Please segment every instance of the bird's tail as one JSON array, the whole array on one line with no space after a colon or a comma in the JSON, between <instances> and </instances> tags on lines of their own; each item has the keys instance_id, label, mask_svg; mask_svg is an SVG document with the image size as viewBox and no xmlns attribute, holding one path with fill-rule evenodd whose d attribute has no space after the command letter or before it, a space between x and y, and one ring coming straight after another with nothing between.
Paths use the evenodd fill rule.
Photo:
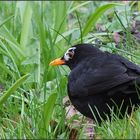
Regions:
<instances>
[{"instance_id":1,"label":"bird's tail","mask_svg":"<svg viewBox=\"0 0 140 140\"><path fill-rule=\"evenodd\" d=\"M139 95L139 100L140 98L140 77L138 77L137 79L136 77L135 84L135 89L138 95Z\"/></svg>"},{"instance_id":2,"label":"bird's tail","mask_svg":"<svg viewBox=\"0 0 140 140\"><path fill-rule=\"evenodd\" d=\"M140 77L136 78L136 83L139 87L140 85Z\"/></svg>"}]
</instances>

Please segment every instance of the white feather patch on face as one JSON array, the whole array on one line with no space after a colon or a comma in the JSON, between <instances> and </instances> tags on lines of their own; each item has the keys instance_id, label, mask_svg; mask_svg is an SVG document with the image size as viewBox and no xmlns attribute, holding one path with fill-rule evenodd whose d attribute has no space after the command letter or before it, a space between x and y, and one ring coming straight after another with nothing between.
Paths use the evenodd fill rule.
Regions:
<instances>
[{"instance_id":1,"label":"white feather patch on face","mask_svg":"<svg viewBox=\"0 0 140 140\"><path fill-rule=\"evenodd\" d=\"M74 56L74 49L75 51L76 47L71 47L73 48L69 48L64 55L64 57L65 61L69 61L71 59L73 58L69 55L69 53L73 53Z\"/></svg>"}]
</instances>

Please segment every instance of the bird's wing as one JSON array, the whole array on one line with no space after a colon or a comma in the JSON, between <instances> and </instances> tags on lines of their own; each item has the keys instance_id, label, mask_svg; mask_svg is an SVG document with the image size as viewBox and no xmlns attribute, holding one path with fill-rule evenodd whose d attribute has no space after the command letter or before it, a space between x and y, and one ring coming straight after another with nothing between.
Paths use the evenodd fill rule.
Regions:
<instances>
[{"instance_id":1,"label":"bird's wing","mask_svg":"<svg viewBox=\"0 0 140 140\"><path fill-rule=\"evenodd\" d=\"M119 60L122 64L124 64L126 68L132 71L132 73L138 74L139 76L140 72L140 66L137 65L133 63L121 56L117 55L115 55Z\"/></svg>"},{"instance_id":2,"label":"bird's wing","mask_svg":"<svg viewBox=\"0 0 140 140\"><path fill-rule=\"evenodd\" d=\"M133 73L135 73L140 71L140 68L136 65L120 57L120 58L114 61L108 60L108 62L104 62L104 65L99 66L101 67L93 68L89 67L87 70L82 73L78 75L78 72L76 76L77 76L76 80L72 82L73 81L69 82L69 89L71 93L72 96L85 96L89 95L96 94L106 91L114 87L118 86L122 84L130 81L136 78L132 75L131 76L127 73L128 69L128 68L133 70L132 74ZM74 78L72 74L70 79L73 80ZM83 68L84 70L84 67Z\"/></svg>"}]
</instances>

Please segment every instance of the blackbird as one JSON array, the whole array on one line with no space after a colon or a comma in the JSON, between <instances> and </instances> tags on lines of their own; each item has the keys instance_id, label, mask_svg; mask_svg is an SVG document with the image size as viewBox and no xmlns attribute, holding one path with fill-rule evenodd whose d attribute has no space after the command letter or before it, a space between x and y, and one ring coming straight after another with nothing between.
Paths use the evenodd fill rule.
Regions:
<instances>
[{"instance_id":1,"label":"blackbird","mask_svg":"<svg viewBox=\"0 0 140 140\"><path fill-rule=\"evenodd\" d=\"M91 118L100 122L107 119L107 115L110 119L112 110L117 114L119 111L119 116L122 117L127 113L131 113L133 107L137 108L140 102L139 97L140 75L140 67L137 65L131 62L125 58L119 55L101 51L100 49L95 46L91 44L84 44L80 44L73 46L67 50L62 58L56 59L49 64L53 66L62 65L67 65L71 70L71 71L68 77L68 84L67 88L69 97L71 101L75 108L85 116Z\"/></svg>"}]
</instances>

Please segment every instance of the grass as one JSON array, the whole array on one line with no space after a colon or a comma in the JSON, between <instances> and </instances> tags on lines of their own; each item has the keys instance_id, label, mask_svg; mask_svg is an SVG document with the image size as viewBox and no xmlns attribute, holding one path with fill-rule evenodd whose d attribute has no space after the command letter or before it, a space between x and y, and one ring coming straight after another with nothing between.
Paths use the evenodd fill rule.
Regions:
<instances>
[{"instance_id":1,"label":"grass","mask_svg":"<svg viewBox=\"0 0 140 140\"><path fill-rule=\"evenodd\" d=\"M102 126L97 127L97 130L96 130L98 133L96 135L102 136L103 139L139 139L140 137L139 129L140 129L138 124L140 120L139 115L140 115L139 112L140 114L139 110L140 112L139 108L137 111L133 113L133 116L125 116L124 119L118 119L116 116L112 122L109 121L105 122L102 123Z\"/></svg>"},{"instance_id":2,"label":"grass","mask_svg":"<svg viewBox=\"0 0 140 140\"><path fill-rule=\"evenodd\" d=\"M68 68L64 66L55 68L49 66L49 62L56 57L62 56L66 49L72 45L82 42L95 43L97 38L103 43L101 49L122 55L135 63L140 64L139 58L140 52L140 46L139 44L130 33L131 26L129 21L133 21L132 18L133 17L132 13L137 12L139 13L139 2L129 2L127 5L119 2L102 2L102 3L94 1L85 2L79 1L37 1L33 2L29 1L16 1L18 2L10 1L0 1L0 65L1 70L0 77L0 83L3 87L0 92L1 96L0 101L1 106L0 111L1 115L0 120L0 139L26 139L45 138L52 139L56 138L65 139L69 138L70 133L68 128L65 127L71 123L66 119L66 115L63 103L62 104L63 97L67 95L67 76L69 72ZM104 122L101 126L96 125L96 134L101 138L140 138L139 127L139 116L140 110L135 112L133 117L127 117L121 120L116 117L111 123L108 121ZM113 33L119 31L126 31L125 42L119 42L117 47L114 42L113 37ZM99 32L96 27L97 23L102 25L99 27L107 30ZM83 126L79 130L79 138L83 138L82 134ZM50 125L50 121L58 122L53 127ZM135 19L139 19L138 15Z\"/></svg>"}]
</instances>

